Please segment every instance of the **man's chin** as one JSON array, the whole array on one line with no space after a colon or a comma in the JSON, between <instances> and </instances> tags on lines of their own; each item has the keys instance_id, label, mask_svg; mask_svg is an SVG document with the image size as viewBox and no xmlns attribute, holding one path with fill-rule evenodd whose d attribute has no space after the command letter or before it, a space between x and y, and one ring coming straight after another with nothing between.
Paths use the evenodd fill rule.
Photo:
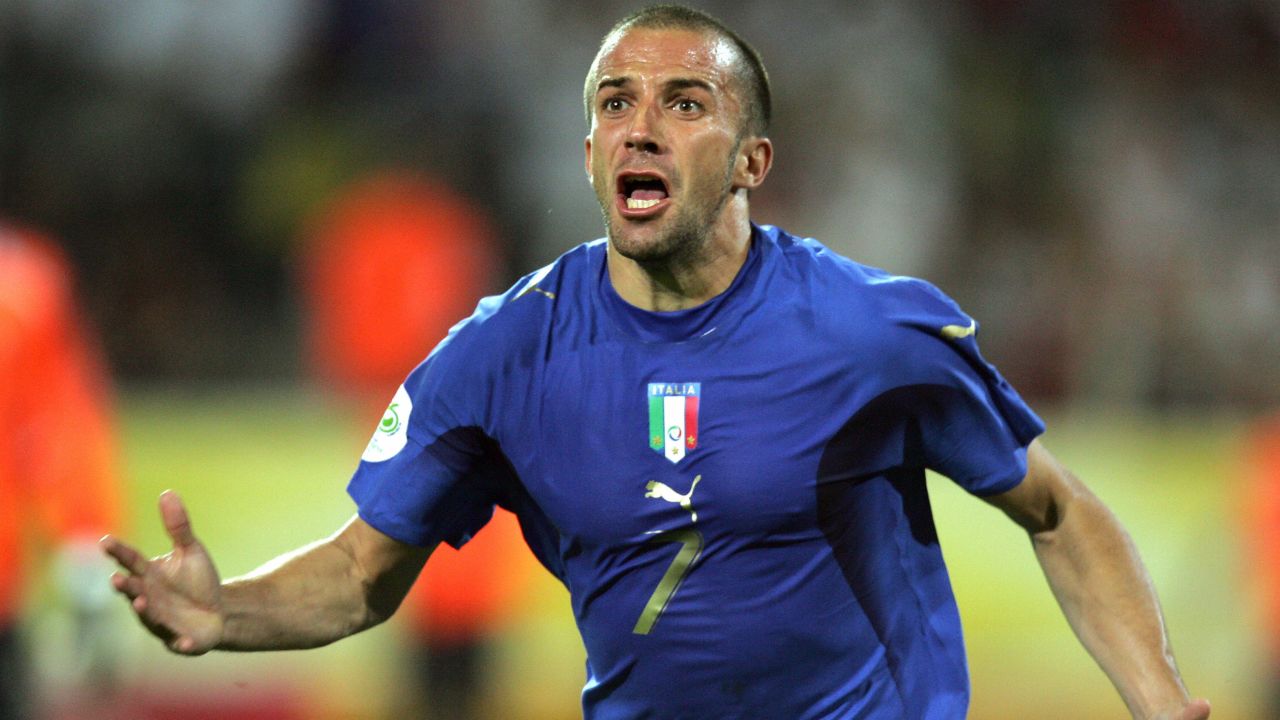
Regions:
<instances>
[{"instance_id":1,"label":"man's chin","mask_svg":"<svg viewBox=\"0 0 1280 720\"><path fill-rule=\"evenodd\" d=\"M609 228L609 245L622 256L639 263L657 262L670 258L679 248L680 243L676 239L673 233L667 232L656 223L651 221L641 222L623 220L612 223Z\"/></svg>"},{"instance_id":2,"label":"man's chin","mask_svg":"<svg viewBox=\"0 0 1280 720\"><path fill-rule=\"evenodd\" d=\"M691 243L677 242L670 243L643 245L621 246L615 244L613 248L619 255L628 259L640 266L656 270L690 264L698 255L698 248Z\"/></svg>"}]
</instances>

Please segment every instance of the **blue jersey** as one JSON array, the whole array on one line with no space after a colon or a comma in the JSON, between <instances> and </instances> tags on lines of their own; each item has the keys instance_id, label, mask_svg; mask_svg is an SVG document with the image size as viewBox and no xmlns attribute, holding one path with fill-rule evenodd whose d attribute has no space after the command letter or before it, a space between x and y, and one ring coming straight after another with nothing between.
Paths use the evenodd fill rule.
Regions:
<instances>
[{"instance_id":1,"label":"blue jersey","mask_svg":"<svg viewBox=\"0 0 1280 720\"><path fill-rule=\"evenodd\" d=\"M1010 490L1025 476L1027 446L1044 426L976 349L974 321L931 284L865 267L772 227L755 225L748 259L727 291L697 308L664 314L639 310L619 298L608 279L604 240L580 246L499 296L486 299L406 378L348 487L364 521L390 536L415 545L461 544L486 523L496 503L517 513L532 551L567 587L588 658L582 710L588 719L639 718L958 718L967 712L968 681L959 619L930 511L923 470L933 468L979 496Z\"/></svg>"}]
</instances>

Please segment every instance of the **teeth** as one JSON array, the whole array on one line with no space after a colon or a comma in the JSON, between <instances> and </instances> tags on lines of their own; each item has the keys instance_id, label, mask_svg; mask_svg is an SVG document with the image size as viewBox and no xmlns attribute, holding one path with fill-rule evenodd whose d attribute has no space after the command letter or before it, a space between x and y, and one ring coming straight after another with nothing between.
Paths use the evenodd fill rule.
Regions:
<instances>
[{"instance_id":1,"label":"teeth","mask_svg":"<svg viewBox=\"0 0 1280 720\"><path fill-rule=\"evenodd\" d=\"M659 203L660 199L652 199L646 200L627 198L626 203L628 209L642 209L652 207Z\"/></svg>"}]
</instances>

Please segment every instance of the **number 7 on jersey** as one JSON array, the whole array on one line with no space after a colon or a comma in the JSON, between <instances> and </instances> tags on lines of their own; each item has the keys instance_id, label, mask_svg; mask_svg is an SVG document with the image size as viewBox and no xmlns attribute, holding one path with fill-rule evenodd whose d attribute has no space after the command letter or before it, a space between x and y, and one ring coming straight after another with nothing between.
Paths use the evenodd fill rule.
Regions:
<instances>
[{"instance_id":1,"label":"number 7 on jersey","mask_svg":"<svg viewBox=\"0 0 1280 720\"><path fill-rule=\"evenodd\" d=\"M647 602L633 630L634 634L646 635L650 632L700 555L704 542L700 532L691 528L658 532L648 541L652 543L678 543L682 545Z\"/></svg>"}]
</instances>

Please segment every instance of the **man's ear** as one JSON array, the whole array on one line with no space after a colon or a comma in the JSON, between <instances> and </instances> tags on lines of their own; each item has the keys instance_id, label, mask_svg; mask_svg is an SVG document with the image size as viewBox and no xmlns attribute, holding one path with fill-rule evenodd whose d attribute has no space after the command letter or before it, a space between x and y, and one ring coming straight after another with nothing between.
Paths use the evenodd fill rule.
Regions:
<instances>
[{"instance_id":1,"label":"man's ear","mask_svg":"<svg viewBox=\"0 0 1280 720\"><path fill-rule=\"evenodd\" d=\"M733 179L733 188L742 188L752 190L760 186L771 168L772 162L772 145L770 140L764 137L750 136L742 141L735 164Z\"/></svg>"},{"instance_id":2,"label":"man's ear","mask_svg":"<svg viewBox=\"0 0 1280 720\"><path fill-rule=\"evenodd\" d=\"M585 170L587 177L590 183L592 173L591 172L592 145L590 134L585 139Z\"/></svg>"}]
</instances>

